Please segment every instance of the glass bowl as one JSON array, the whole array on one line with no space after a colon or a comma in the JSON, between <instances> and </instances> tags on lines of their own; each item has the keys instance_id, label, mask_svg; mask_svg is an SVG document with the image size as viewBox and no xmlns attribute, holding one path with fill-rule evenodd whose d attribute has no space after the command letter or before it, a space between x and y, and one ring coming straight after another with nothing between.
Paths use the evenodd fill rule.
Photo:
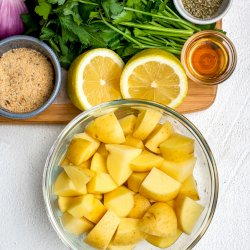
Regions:
<instances>
[{"instance_id":1,"label":"glass bowl","mask_svg":"<svg viewBox=\"0 0 250 250\"><path fill-rule=\"evenodd\" d=\"M223 82L229 78L235 70L237 62L237 55L235 47L231 40L225 35L218 31L212 30L207 30L205 31L201 31L196 33L189 38L185 43L182 50L181 55L181 62L184 68L189 79L197 83L205 85L217 85ZM220 44L224 51L226 55L227 60L225 62L223 73L218 74L213 76L214 77L203 75L203 76L196 73L192 65L192 53L196 46L200 44L200 42L205 43L209 43L208 41L212 42L216 47L216 44Z\"/></svg>"},{"instance_id":2,"label":"glass bowl","mask_svg":"<svg viewBox=\"0 0 250 250\"><path fill-rule=\"evenodd\" d=\"M218 195L218 177L216 165L211 151L206 141L196 127L186 118L177 112L169 108L154 102L139 100L118 100L102 104L82 113L70 122L63 130L56 140L49 153L45 166L43 178L43 192L47 214L52 225L59 237L67 247L75 250L94 249L82 241L84 236L76 236L64 230L63 226L60 219L61 213L57 205L57 197L53 192L53 184L57 175L63 170L59 165L74 134L82 132L88 123L97 117L110 112L114 112L119 119L130 114L138 115L140 109L151 109L161 111L163 115L161 121L162 122L167 120L171 122L176 131L195 139L195 154L197 158L194 174L197 184L200 196L200 202L205 208L191 235L182 235L175 244L167 249L176 250L192 249L205 233L211 221L215 211ZM137 244L135 250L159 249L144 241Z\"/></svg>"}]
</instances>

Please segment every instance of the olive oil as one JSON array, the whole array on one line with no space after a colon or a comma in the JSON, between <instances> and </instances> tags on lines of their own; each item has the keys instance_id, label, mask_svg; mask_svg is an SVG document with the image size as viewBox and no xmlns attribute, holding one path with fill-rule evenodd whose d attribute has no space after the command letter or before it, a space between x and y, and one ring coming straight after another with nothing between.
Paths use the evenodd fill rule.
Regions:
<instances>
[{"instance_id":1,"label":"olive oil","mask_svg":"<svg viewBox=\"0 0 250 250\"><path fill-rule=\"evenodd\" d=\"M188 50L186 54L186 65L191 74L195 77L201 80L213 79L217 78L223 74L226 70L228 66L228 55L227 50L224 45L221 41L213 37L207 37L195 41L192 45Z\"/></svg>"}]
</instances>

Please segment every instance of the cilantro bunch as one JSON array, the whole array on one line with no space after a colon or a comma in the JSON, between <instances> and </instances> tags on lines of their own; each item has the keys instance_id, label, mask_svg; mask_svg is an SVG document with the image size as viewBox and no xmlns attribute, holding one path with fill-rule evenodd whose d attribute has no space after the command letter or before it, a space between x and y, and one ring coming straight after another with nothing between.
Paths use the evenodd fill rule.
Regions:
<instances>
[{"instance_id":1,"label":"cilantro bunch","mask_svg":"<svg viewBox=\"0 0 250 250\"><path fill-rule=\"evenodd\" d=\"M113 50L121 56L125 61L140 50L148 48L160 48L179 56L184 43L192 34L204 28L209 29L214 28L214 25L207 27L196 26L182 18L178 15L173 5L172 1L168 0L39 0L34 4L33 0L28 0L26 3L29 9L30 14L26 14L21 17L26 25L26 33L37 36L51 46L59 58L61 65L67 69L75 58L87 49L96 48L108 48Z\"/></svg>"}]
</instances>

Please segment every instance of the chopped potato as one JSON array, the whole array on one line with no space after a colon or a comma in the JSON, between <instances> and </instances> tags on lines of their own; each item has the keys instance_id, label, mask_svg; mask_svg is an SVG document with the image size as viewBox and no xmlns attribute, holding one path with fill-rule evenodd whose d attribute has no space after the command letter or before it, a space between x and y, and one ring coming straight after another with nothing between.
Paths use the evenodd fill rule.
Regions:
<instances>
[{"instance_id":1,"label":"chopped potato","mask_svg":"<svg viewBox=\"0 0 250 250\"><path fill-rule=\"evenodd\" d=\"M86 219L84 218L76 218L71 215L68 213L64 213L62 216L62 223L65 229L70 232L74 234L79 235L83 233L87 232L94 227L94 224Z\"/></svg>"},{"instance_id":2,"label":"chopped potato","mask_svg":"<svg viewBox=\"0 0 250 250\"><path fill-rule=\"evenodd\" d=\"M163 164L164 160L163 158L158 155L156 155L146 150L144 150L141 154L132 161L131 162L131 167L133 171L140 172L144 172L149 171L154 167L159 167Z\"/></svg>"},{"instance_id":3,"label":"chopped potato","mask_svg":"<svg viewBox=\"0 0 250 250\"><path fill-rule=\"evenodd\" d=\"M175 213L172 207L171 207L165 203L160 202L156 202L149 208L142 218L139 223L140 230L148 234L156 236L165 237L176 235L177 231L177 218Z\"/></svg>"},{"instance_id":4,"label":"chopped potato","mask_svg":"<svg viewBox=\"0 0 250 250\"><path fill-rule=\"evenodd\" d=\"M160 170L156 168L153 168L143 181L140 188L139 192L146 197L157 201L168 201L173 199L177 196L181 186L181 184L171 177L166 174Z\"/></svg>"},{"instance_id":5,"label":"chopped potato","mask_svg":"<svg viewBox=\"0 0 250 250\"><path fill-rule=\"evenodd\" d=\"M150 243L160 248L166 248L170 246L175 243L180 236L181 236L182 232L180 229L177 229L177 233L174 235L170 235L166 237L161 237L150 235L147 236L146 240Z\"/></svg>"},{"instance_id":6,"label":"chopped potato","mask_svg":"<svg viewBox=\"0 0 250 250\"><path fill-rule=\"evenodd\" d=\"M100 249L106 249L111 241L112 238L115 233L120 221L120 218L113 212L109 210L105 213L105 214L92 230L91 230L87 236L84 240L85 242L94 247Z\"/></svg>"},{"instance_id":7,"label":"chopped potato","mask_svg":"<svg viewBox=\"0 0 250 250\"><path fill-rule=\"evenodd\" d=\"M134 206L130 212L129 211L128 217L131 218L135 218L139 219L143 217L143 216L149 208L151 205L151 204L148 199L143 196L139 194L135 194L137 195L134 195Z\"/></svg>"},{"instance_id":8,"label":"chopped potato","mask_svg":"<svg viewBox=\"0 0 250 250\"><path fill-rule=\"evenodd\" d=\"M54 186L54 193L59 196L77 196L82 195L87 193L87 190L86 185L83 185L80 189L76 187L73 183L69 178L65 172L61 172L56 179Z\"/></svg>"},{"instance_id":9,"label":"chopped potato","mask_svg":"<svg viewBox=\"0 0 250 250\"><path fill-rule=\"evenodd\" d=\"M190 177L185 180L185 182L183 182L179 192L179 196L185 196L189 197L194 200L199 200L199 196L197 187L196 182L193 175L190 176Z\"/></svg>"},{"instance_id":10,"label":"chopped potato","mask_svg":"<svg viewBox=\"0 0 250 250\"><path fill-rule=\"evenodd\" d=\"M146 235L139 229L139 219L129 218L121 218L116 232L112 241L112 244L115 245L129 245L134 244L144 239Z\"/></svg>"},{"instance_id":11,"label":"chopped potato","mask_svg":"<svg viewBox=\"0 0 250 250\"><path fill-rule=\"evenodd\" d=\"M87 185L87 189L89 193L96 194L103 194L111 191L117 188L117 184L114 181L109 174L100 172L95 175Z\"/></svg>"},{"instance_id":12,"label":"chopped potato","mask_svg":"<svg viewBox=\"0 0 250 250\"><path fill-rule=\"evenodd\" d=\"M150 134L154 129L159 121L161 119L162 115L160 112L148 109L144 110L138 115L134 131L133 136L142 140L145 140Z\"/></svg>"},{"instance_id":13,"label":"chopped potato","mask_svg":"<svg viewBox=\"0 0 250 250\"><path fill-rule=\"evenodd\" d=\"M107 168L109 173L114 180L117 184L117 185L121 185L125 182L126 182L129 177L132 173L132 171L130 165L131 161L136 158L140 154L142 150L140 149L124 145L106 144L106 148L109 152L109 154L107 160Z\"/></svg>"},{"instance_id":14,"label":"chopped potato","mask_svg":"<svg viewBox=\"0 0 250 250\"><path fill-rule=\"evenodd\" d=\"M114 113L110 113L104 115L97 118L89 124L86 128L86 132L96 139L97 139L102 142L107 143L121 143L125 142L125 137L121 126Z\"/></svg>"},{"instance_id":15,"label":"chopped potato","mask_svg":"<svg viewBox=\"0 0 250 250\"><path fill-rule=\"evenodd\" d=\"M190 235L195 225L201 214L204 209L204 207L199 204L195 201L188 197L179 197L176 201L175 207L176 211L176 213L179 225L181 229L184 232Z\"/></svg>"},{"instance_id":16,"label":"chopped potato","mask_svg":"<svg viewBox=\"0 0 250 250\"><path fill-rule=\"evenodd\" d=\"M125 117L120 119L119 121L122 128L125 136L126 136L133 133L137 118L135 115L131 114L132 115L125 116Z\"/></svg>"},{"instance_id":17,"label":"chopped potato","mask_svg":"<svg viewBox=\"0 0 250 250\"><path fill-rule=\"evenodd\" d=\"M151 151L155 153L160 154L160 150L159 145L167 139L172 135L174 131L172 126L170 122L169 123L168 121L163 124L159 124L155 129L150 135L147 139L145 146L147 148Z\"/></svg>"},{"instance_id":18,"label":"chopped potato","mask_svg":"<svg viewBox=\"0 0 250 250\"><path fill-rule=\"evenodd\" d=\"M165 160L171 161L175 161L177 162L186 160L192 157L194 152L194 140L188 137L176 133L169 137L167 140L160 144L160 150Z\"/></svg>"},{"instance_id":19,"label":"chopped potato","mask_svg":"<svg viewBox=\"0 0 250 250\"><path fill-rule=\"evenodd\" d=\"M96 152L93 157L91 162L90 169L90 170L94 171L98 173L98 172L107 173L106 162L106 158L102 155L100 153Z\"/></svg>"},{"instance_id":20,"label":"chopped potato","mask_svg":"<svg viewBox=\"0 0 250 250\"><path fill-rule=\"evenodd\" d=\"M133 194L130 190L123 186L121 186L111 192L104 194L104 205L107 209L111 209L112 210L120 217L126 217L130 212L134 206L134 199Z\"/></svg>"},{"instance_id":21,"label":"chopped potato","mask_svg":"<svg viewBox=\"0 0 250 250\"><path fill-rule=\"evenodd\" d=\"M139 192L139 191L141 184L148 174L148 172L140 173L139 173L133 172L135 173L132 173L127 182L128 188L134 192Z\"/></svg>"}]
</instances>

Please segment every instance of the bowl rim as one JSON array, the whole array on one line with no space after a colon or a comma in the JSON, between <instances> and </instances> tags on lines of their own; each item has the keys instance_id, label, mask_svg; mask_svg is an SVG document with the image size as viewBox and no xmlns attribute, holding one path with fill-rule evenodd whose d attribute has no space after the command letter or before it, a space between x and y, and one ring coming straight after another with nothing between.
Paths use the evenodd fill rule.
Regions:
<instances>
[{"instance_id":1,"label":"bowl rim","mask_svg":"<svg viewBox=\"0 0 250 250\"><path fill-rule=\"evenodd\" d=\"M64 137L72 127L85 117L103 108L116 106L117 105L123 105L125 106L130 104L132 105L143 104L155 107L163 110L169 113L183 122L192 130L202 144L205 149L211 163L212 168L213 172L214 184L214 191L212 195L210 207L211 207L210 212L206 217L208 216L207 220L200 231L197 237L187 246L185 250L191 250L199 241L203 236L207 230L213 218L215 212L218 199L219 186L218 173L216 163L211 150L208 144L205 139L201 133L191 121L180 113L173 109L153 101L133 99L121 99L103 103L93 107L92 108L81 113L76 117L68 123L58 136L50 150L47 157L44 168L42 184L44 202L47 215L51 224L58 236L65 245L71 249L78 250L77 248L73 247L70 243L66 238L63 232L61 231L53 213L48 193L48 186L49 170L52 170L50 163L52 157L55 151L58 147Z\"/></svg>"},{"instance_id":2,"label":"bowl rim","mask_svg":"<svg viewBox=\"0 0 250 250\"><path fill-rule=\"evenodd\" d=\"M51 55L51 59L48 60L50 60L54 70L55 76L54 84L54 88L50 96L46 102L44 103L38 108L30 112L24 113L15 113L9 112L6 110L0 108L0 116L7 117L5 118L20 119L25 119L30 118L39 114L44 111L52 104L56 97L60 89L62 80L61 67L58 59L54 51L45 43L34 37L25 35L16 35L4 39L0 41L0 47L6 44L10 43L14 41L26 41L35 44L39 46L45 50Z\"/></svg>"},{"instance_id":3,"label":"bowl rim","mask_svg":"<svg viewBox=\"0 0 250 250\"><path fill-rule=\"evenodd\" d=\"M227 13L231 7L233 2L232 0L228 0L228 3L222 12L218 15L212 18L204 19L202 19L194 17L185 10L182 4L182 0L173 0L175 6L180 15L186 19L187 20L193 23L202 25L211 24L216 22L222 19Z\"/></svg>"},{"instance_id":4,"label":"bowl rim","mask_svg":"<svg viewBox=\"0 0 250 250\"><path fill-rule=\"evenodd\" d=\"M220 84L227 80L233 74L235 69L236 69L237 63L237 57L238 59L237 52L235 46L231 40L231 39L221 32L214 30L204 30L196 33L189 37L185 43L184 43L181 54L181 62L183 66L188 77L189 78L193 81L199 84L204 85L211 86L215 86ZM226 43L229 49L229 53L233 54L232 55L231 58L229 55L228 66L229 71L223 74L224 77L220 79L202 80L194 76L189 70L185 59L187 51L192 44L198 40L203 38L210 37L208 36L213 36L222 40Z\"/></svg>"}]
</instances>

